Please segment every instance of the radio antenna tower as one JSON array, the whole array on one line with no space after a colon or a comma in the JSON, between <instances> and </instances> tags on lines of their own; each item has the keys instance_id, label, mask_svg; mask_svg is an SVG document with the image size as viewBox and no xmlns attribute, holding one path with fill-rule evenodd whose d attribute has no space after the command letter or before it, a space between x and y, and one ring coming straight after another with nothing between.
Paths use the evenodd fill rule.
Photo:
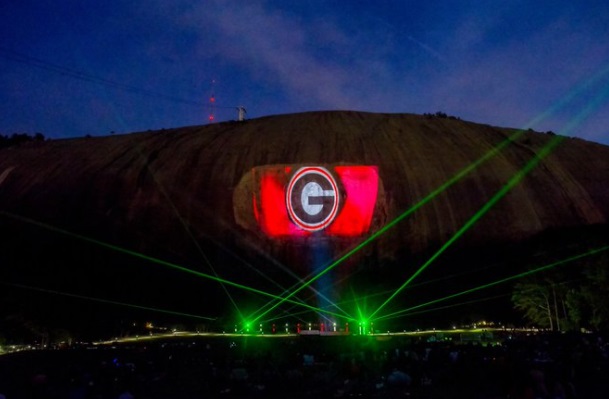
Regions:
<instances>
[{"instance_id":1,"label":"radio antenna tower","mask_svg":"<svg viewBox=\"0 0 609 399\"><path fill-rule=\"evenodd\" d=\"M245 120L246 108L243 106L240 106L236 107L238 115L238 121L243 121Z\"/></svg>"},{"instance_id":2,"label":"radio antenna tower","mask_svg":"<svg viewBox=\"0 0 609 399\"><path fill-rule=\"evenodd\" d=\"M209 123L213 123L215 119L215 87L214 89L215 84L215 80L212 80L209 101L209 112L208 121Z\"/></svg>"}]
</instances>

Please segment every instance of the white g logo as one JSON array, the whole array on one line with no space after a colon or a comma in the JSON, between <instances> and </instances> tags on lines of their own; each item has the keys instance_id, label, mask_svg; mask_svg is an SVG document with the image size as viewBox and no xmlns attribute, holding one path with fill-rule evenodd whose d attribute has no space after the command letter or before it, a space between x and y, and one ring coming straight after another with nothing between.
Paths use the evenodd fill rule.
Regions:
<instances>
[{"instance_id":1,"label":"white g logo","mask_svg":"<svg viewBox=\"0 0 609 399\"><path fill-rule=\"evenodd\" d=\"M339 206L339 197L338 187L336 182L328 170L321 167L303 167L296 172L289 182L286 192L286 205L288 213L293 222L301 228L308 231L317 231L325 228L333 221L337 214Z\"/></svg>"}]
</instances>

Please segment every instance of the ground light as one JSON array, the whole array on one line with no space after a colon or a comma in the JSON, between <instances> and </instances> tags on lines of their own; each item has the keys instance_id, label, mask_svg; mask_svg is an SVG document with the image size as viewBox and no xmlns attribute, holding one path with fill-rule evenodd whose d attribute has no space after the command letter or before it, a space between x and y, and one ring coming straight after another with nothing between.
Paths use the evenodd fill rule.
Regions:
<instances>
[{"instance_id":1,"label":"ground light","mask_svg":"<svg viewBox=\"0 0 609 399\"><path fill-rule=\"evenodd\" d=\"M369 320L365 319L359 321L358 326L359 335L375 334L374 333L374 323Z\"/></svg>"}]
</instances>

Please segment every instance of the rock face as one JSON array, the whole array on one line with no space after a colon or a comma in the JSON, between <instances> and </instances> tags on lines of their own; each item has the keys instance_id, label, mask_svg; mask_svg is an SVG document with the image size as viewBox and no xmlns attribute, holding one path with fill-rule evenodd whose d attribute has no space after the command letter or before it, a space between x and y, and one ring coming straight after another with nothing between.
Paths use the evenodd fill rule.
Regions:
<instances>
[{"instance_id":1,"label":"rock face","mask_svg":"<svg viewBox=\"0 0 609 399\"><path fill-rule=\"evenodd\" d=\"M91 251L113 252L109 245L187 265L197 264L199 271L231 279L269 272L280 264L300 275L311 272L307 267L314 255L302 255L310 248L322 248L327 260L333 259L391 223L422 200L430 199L418 209L404 216L361 251L368 263L398 260L432 251L451 237L519 171L555 139L555 135L481 125L455 119L403 114L379 114L352 112L313 112L117 136L45 141L0 150L0 221L2 225L4 262L38 275L38 269L22 263L43 261L57 264L82 263L82 259L70 260L67 254L74 247L99 248ZM609 222L609 147L567 137L457 241L460 248L522 241L548 230L582 226L605 225ZM380 187L369 233L350 238L268 238L253 222L252 193L239 187L254 168L267 165L368 165L377 167ZM499 150L429 199L429 195L499 146ZM5 280L23 285L23 273L3 270ZM53 257L33 256L40 251L31 240L38 240ZM113 250L123 263L130 255ZM122 289L134 287L130 276ZM208 293L219 291L217 285L205 289ZM108 244L103 249L93 241ZM357 264L358 253L351 262ZM252 268L242 267L249 261Z\"/></svg>"}]
</instances>

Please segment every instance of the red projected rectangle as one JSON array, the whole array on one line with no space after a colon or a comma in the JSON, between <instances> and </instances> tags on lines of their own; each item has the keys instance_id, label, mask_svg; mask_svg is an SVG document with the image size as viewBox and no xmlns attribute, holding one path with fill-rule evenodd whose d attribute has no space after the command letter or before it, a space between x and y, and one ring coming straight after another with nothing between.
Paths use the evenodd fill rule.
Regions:
<instances>
[{"instance_id":1,"label":"red projected rectangle","mask_svg":"<svg viewBox=\"0 0 609 399\"><path fill-rule=\"evenodd\" d=\"M254 214L259 226L266 235L273 237L291 236L300 237L316 234L327 236L349 237L365 234L370 228L378 194L378 168L374 166L341 166L327 168L319 166L293 167L277 166L254 168L255 192L253 202Z\"/></svg>"},{"instance_id":2,"label":"red projected rectangle","mask_svg":"<svg viewBox=\"0 0 609 399\"><path fill-rule=\"evenodd\" d=\"M338 166L334 168L343 186L347 200L344 201L344 205L341 211L335 220L328 228L328 235L334 235L351 236L364 234L369 230L377 198L378 186L378 172L376 167L370 166Z\"/></svg>"}]
</instances>

